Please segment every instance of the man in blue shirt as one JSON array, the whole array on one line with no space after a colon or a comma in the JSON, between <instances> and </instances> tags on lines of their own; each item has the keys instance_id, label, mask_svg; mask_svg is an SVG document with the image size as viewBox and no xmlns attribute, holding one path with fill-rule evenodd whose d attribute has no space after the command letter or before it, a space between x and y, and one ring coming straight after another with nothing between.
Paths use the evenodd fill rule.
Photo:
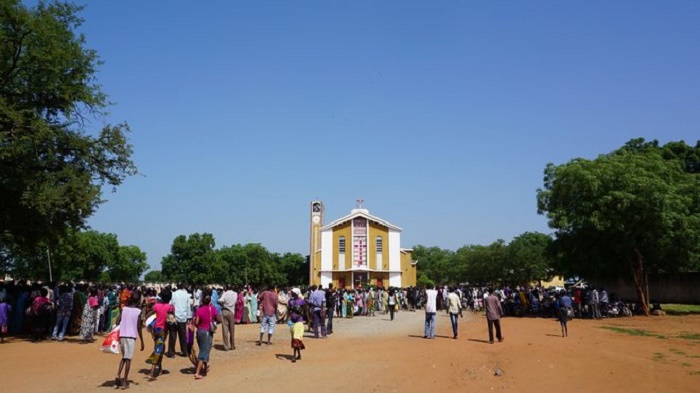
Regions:
<instances>
[{"instance_id":1,"label":"man in blue shirt","mask_svg":"<svg viewBox=\"0 0 700 393\"><path fill-rule=\"evenodd\" d=\"M310 302L312 306L314 322L314 337L319 338L319 327L320 325L322 338L327 338L327 330L325 322L326 304L326 298L325 291L320 287L314 285L310 289L311 291Z\"/></svg>"}]
</instances>

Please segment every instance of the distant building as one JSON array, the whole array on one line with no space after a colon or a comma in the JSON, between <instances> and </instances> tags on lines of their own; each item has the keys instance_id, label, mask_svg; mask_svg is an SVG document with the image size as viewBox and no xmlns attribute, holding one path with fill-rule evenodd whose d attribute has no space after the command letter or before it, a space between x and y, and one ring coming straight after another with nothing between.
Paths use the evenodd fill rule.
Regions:
<instances>
[{"instance_id":1,"label":"distant building","mask_svg":"<svg viewBox=\"0 0 700 393\"><path fill-rule=\"evenodd\" d=\"M402 229L381 218L369 214L367 209L362 208L362 200L358 200L358 206L347 215L324 225L324 204L320 201L312 201L310 207L310 251L309 255L310 275L309 279L310 285L321 285L326 288L329 282L340 288L354 288L371 286L398 287L416 286L416 263L412 258L413 249L401 248L401 235Z\"/></svg>"}]
</instances>

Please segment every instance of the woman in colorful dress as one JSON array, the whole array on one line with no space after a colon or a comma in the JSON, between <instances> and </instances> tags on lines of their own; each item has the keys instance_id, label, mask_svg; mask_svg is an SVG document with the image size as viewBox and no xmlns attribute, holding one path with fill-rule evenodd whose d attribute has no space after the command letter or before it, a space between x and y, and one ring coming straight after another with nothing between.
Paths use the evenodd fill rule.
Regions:
<instances>
[{"instance_id":1,"label":"woman in colorful dress","mask_svg":"<svg viewBox=\"0 0 700 393\"><path fill-rule=\"evenodd\" d=\"M278 293L277 320L281 322L286 321L287 317L288 309L288 303L290 299L289 295L287 293L287 288L282 288Z\"/></svg>"},{"instance_id":2,"label":"woman in colorful dress","mask_svg":"<svg viewBox=\"0 0 700 393\"><path fill-rule=\"evenodd\" d=\"M306 304L305 300L301 297L301 292L299 288L292 288L292 297L289 303L289 317L288 324L290 325L291 335L291 345L293 352L292 362L296 362L297 360L301 360L301 350L306 349L303 343L304 327L303 310Z\"/></svg>"},{"instance_id":3,"label":"woman in colorful dress","mask_svg":"<svg viewBox=\"0 0 700 393\"><path fill-rule=\"evenodd\" d=\"M346 317L349 318L353 318L354 314L354 297L353 290L348 290L345 295Z\"/></svg>"},{"instance_id":4,"label":"woman in colorful dress","mask_svg":"<svg viewBox=\"0 0 700 393\"><path fill-rule=\"evenodd\" d=\"M245 324L249 324L251 321L250 295L248 289L244 289L241 293L241 295L243 298L244 302L241 323Z\"/></svg>"},{"instance_id":5,"label":"woman in colorful dress","mask_svg":"<svg viewBox=\"0 0 700 393\"><path fill-rule=\"evenodd\" d=\"M251 323L257 323L258 321L258 300L257 295L258 297L257 291L253 289L250 289L250 308L251 306L250 313L251 311L250 317Z\"/></svg>"},{"instance_id":6,"label":"woman in colorful dress","mask_svg":"<svg viewBox=\"0 0 700 393\"><path fill-rule=\"evenodd\" d=\"M87 302L87 296L86 289L82 285L78 285L76 289L73 294L73 308L71 313L71 317L68 331L70 335L80 335L80 331L82 326L82 315L84 307Z\"/></svg>"},{"instance_id":7,"label":"woman in colorful dress","mask_svg":"<svg viewBox=\"0 0 700 393\"><path fill-rule=\"evenodd\" d=\"M370 288L367 294L366 301L367 316L375 316L374 307L374 299L375 295L374 290Z\"/></svg>"},{"instance_id":8,"label":"woman in colorful dress","mask_svg":"<svg viewBox=\"0 0 700 393\"><path fill-rule=\"evenodd\" d=\"M82 317L80 329L80 333L81 341L85 343L92 342L94 341L93 335L94 331L95 321L99 304L97 297L97 290L94 288L89 288L89 295L82 310Z\"/></svg>"},{"instance_id":9,"label":"woman in colorful dress","mask_svg":"<svg viewBox=\"0 0 700 393\"><path fill-rule=\"evenodd\" d=\"M119 300L119 295L117 292L116 287L112 287L107 295L108 300L109 318L109 326L107 327L107 331L111 331L112 327L116 325L116 322L120 313Z\"/></svg>"},{"instance_id":10,"label":"woman in colorful dress","mask_svg":"<svg viewBox=\"0 0 700 393\"><path fill-rule=\"evenodd\" d=\"M162 370L162 360L165 348L165 342L167 334L166 326L166 322L168 315L174 313L174 307L169 304L173 294L169 290L165 290L160 293L160 301L153 306L156 317L154 326L152 330L152 334L154 341L154 349L151 355L146 361L146 363L151 364L151 369L148 377L149 381L154 381Z\"/></svg>"},{"instance_id":11,"label":"woman in colorful dress","mask_svg":"<svg viewBox=\"0 0 700 393\"><path fill-rule=\"evenodd\" d=\"M32 330L32 341L36 342L43 340L46 334L46 330L52 309L52 304L48 297L48 291L45 287L41 287L35 294L33 301L32 299L31 313L32 317L30 319Z\"/></svg>"},{"instance_id":12,"label":"woman in colorful dress","mask_svg":"<svg viewBox=\"0 0 700 393\"><path fill-rule=\"evenodd\" d=\"M245 305L244 296L244 292L240 291L238 294L236 303L235 308L235 314L234 318L236 324L240 324L242 321L243 316L244 312L244 303Z\"/></svg>"}]
</instances>

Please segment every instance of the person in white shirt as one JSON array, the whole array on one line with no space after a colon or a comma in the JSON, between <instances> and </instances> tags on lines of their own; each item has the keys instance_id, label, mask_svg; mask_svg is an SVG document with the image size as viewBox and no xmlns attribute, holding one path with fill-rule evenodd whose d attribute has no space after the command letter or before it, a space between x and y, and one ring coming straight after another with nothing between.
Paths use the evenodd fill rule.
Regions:
<instances>
[{"instance_id":1,"label":"person in white shirt","mask_svg":"<svg viewBox=\"0 0 700 393\"><path fill-rule=\"evenodd\" d=\"M190 309L192 305L189 293L185 289L183 285L178 285L178 289L173 293L170 303L174 308L175 323L168 323L167 326L169 332L168 343L168 349L166 356L171 358L175 356L175 348L176 340L179 339L180 343L180 356L188 357L189 356L186 339L187 330L187 324L188 316L192 316Z\"/></svg>"},{"instance_id":2,"label":"person in white shirt","mask_svg":"<svg viewBox=\"0 0 700 393\"><path fill-rule=\"evenodd\" d=\"M435 335L435 317L437 309L436 303L438 294L438 291L434 289L434 285L429 284L425 292L426 293L425 324L424 338L434 339Z\"/></svg>"},{"instance_id":3,"label":"person in white shirt","mask_svg":"<svg viewBox=\"0 0 700 393\"><path fill-rule=\"evenodd\" d=\"M202 290L199 288L197 288L194 292L194 301L193 308L195 309L199 307L201 303L202 295Z\"/></svg>"},{"instance_id":4,"label":"person in white shirt","mask_svg":"<svg viewBox=\"0 0 700 393\"><path fill-rule=\"evenodd\" d=\"M218 300L218 302L222 308L222 330L224 346L224 351L235 350L235 308L238 298L238 294L229 286L227 286L225 291Z\"/></svg>"}]
</instances>

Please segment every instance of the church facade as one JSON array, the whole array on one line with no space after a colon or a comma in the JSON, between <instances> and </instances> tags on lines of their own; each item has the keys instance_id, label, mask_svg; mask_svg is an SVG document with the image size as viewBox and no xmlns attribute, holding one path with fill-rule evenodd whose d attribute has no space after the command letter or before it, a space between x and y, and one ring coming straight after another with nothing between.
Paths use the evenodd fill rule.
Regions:
<instances>
[{"instance_id":1,"label":"church facade","mask_svg":"<svg viewBox=\"0 0 700 393\"><path fill-rule=\"evenodd\" d=\"M362 208L361 203L347 215L326 224L324 218L325 209L322 201L312 201L310 205L310 230L309 279L310 285L321 285L326 288L330 282L337 288L355 288L371 286L398 287L416 286L416 263L413 259L413 253L411 249L401 247L401 235L402 229L381 218L371 215L367 209Z\"/></svg>"}]
</instances>

